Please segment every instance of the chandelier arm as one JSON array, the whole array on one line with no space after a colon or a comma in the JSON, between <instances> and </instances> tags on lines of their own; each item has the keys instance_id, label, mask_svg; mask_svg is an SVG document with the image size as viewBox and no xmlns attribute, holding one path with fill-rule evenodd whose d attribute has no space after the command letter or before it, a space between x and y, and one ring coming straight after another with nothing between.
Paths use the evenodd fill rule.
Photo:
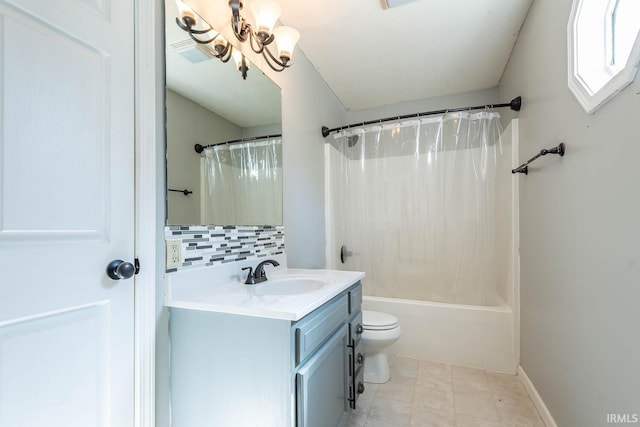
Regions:
<instances>
[{"instance_id":1,"label":"chandelier arm","mask_svg":"<svg viewBox=\"0 0 640 427\"><path fill-rule=\"evenodd\" d=\"M219 55L221 56L216 56L222 61L220 62L226 63L229 61L232 56L233 47L229 44L228 44L226 49Z\"/></svg>"},{"instance_id":2,"label":"chandelier arm","mask_svg":"<svg viewBox=\"0 0 640 427\"><path fill-rule=\"evenodd\" d=\"M284 69L289 67L291 64L281 61L274 56L271 52L268 47L265 47L263 54L267 62L272 69L279 72L284 70ZM281 67L280 69L276 69L271 63L269 59L270 58L277 66Z\"/></svg>"},{"instance_id":3,"label":"chandelier arm","mask_svg":"<svg viewBox=\"0 0 640 427\"><path fill-rule=\"evenodd\" d=\"M238 15L238 19L234 16L231 17L231 24L233 32L237 39L242 42L246 42L248 37L246 36L252 34L252 30L250 24L247 23L242 17Z\"/></svg>"},{"instance_id":4,"label":"chandelier arm","mask_svg":"<svg viewBox=\"0 0 640 427\"><path fill-rule=\"evenodd\" d=\"M261 43L251 30L250 31L249 35L250 35L249 39L251 48L254 52L258 54L262 54L264 49L265 49L265 45ZM254 45L254 43L257 43L257 49Z\"/></svg>"},{"instance_id":5,"label":"chandelier arm","mask_svg":"<svg viewBox=\"0 0 640 427\"><path fill-rule=\"evenodd\" d=\"M268 48L265 48L262 53L263 58L264 57L265 61L273 71L279 72L283 71L286 67L286 66L276 59L271 53ZM273 65L272 60L277 64L280 68L275 68L277 67Z\"/></svg>"},{"instance_id":6,"label":"chandelier arm","mask_svg":"<svg viewBox=\"0 0 640 427\"><path fill-rule=\"evenodd\" d=\"M195 36L195 35L190 32L189 31L189 35L192 40L200 44L208 44L215 40L216 39L218 35L214 36L214 37L207 40L201 40L196 37Z\"/></svg>"},{"instance_id":7,"label":"chandelier arm","mask_svg":"<svg viewBox=\"0 0 640 427\"><path fill-rule=\"evenodd\" d=\"M176 18L176 22L179 27L183 30L189 33L198 34L205 34L212 30L212 27L210 26L206 29L197 29L193 28L193 24L192 26L187 25L181 20L177 17Z\"/></svg>"}]
</instances>

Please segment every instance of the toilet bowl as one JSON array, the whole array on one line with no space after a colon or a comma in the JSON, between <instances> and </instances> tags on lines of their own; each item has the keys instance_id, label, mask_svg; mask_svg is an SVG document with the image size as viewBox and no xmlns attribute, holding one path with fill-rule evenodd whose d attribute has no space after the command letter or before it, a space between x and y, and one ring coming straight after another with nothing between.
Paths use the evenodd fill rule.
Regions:
<instances>
[{"instance_id":1,"label":"toilet bowl","mask_svg":"<svg viewBox=\"0 0 640 427\"><path fill-rule=\"evenodd\" d=\"M395 316L385 313L374 311L362 310L363 320L362 322L364 331L361 338L365 355L364 370L364 382L383 384L390 380L390 373L387 355L385 353L385 349L398 340L401 334L401 329L399 325L398 320Z\"/></svg>"}]
</instances>

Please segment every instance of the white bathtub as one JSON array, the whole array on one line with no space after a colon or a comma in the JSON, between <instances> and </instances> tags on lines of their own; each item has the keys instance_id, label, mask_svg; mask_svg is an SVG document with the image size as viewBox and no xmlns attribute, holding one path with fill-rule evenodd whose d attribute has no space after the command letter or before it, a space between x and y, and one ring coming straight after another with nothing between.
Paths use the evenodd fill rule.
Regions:
<instances>
[{"instance_id":1,"label":"white bathtub","mask_svg":"<svg viewBox=\"0 0 640 427\"><path fill-rule=\"evenodd\" d=\"M402 331L402 337L388 349L388 353L400 356L443 362L456 365L480 368L492 371L515 374L517 370L518 351L516 337L514 333L514 318L511 308L499 300L499 305L490 307L365 296L363 300L363 309L391 313L398 318Z\"/></svg>"}]
</instances>

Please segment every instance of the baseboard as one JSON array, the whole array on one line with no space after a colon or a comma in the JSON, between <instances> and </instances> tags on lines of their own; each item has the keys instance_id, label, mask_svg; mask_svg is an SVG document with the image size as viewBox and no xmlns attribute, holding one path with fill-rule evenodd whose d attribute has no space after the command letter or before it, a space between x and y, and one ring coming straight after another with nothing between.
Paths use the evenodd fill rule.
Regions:
<instances>
[{"instance_id":1,"label":"baseboard","mask_svg":"<svg viewBox=\"0 0 640 427\"><path fill-rule=\"evenodd\" d=\"M558 427L556 423L544 402L538 393L535 387L525 372L521 365L518 365L518 377L525 388L535 406L538 411L541 418L546 427Z\"/></svg>"}]
</instances>

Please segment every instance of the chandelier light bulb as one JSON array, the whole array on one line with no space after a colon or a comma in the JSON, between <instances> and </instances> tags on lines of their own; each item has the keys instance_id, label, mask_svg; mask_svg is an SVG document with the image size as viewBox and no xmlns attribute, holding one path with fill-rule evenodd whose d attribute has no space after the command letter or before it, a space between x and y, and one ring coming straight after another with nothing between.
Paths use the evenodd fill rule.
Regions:
<instances>
[{"instance_id":1,"label":"chandelier light bulb","mask_svg":"<svg viewBox=\"0 0 640 427\"><path fill-rule=\"evenodd\" d=\"M239 50L235 49L234 49L232 53L233 58L238 70L242 70L243 60L243 55ZM248 62L245 61L245 63L248 70L249 66L248 68Z\"/></svg>"},{"instance_id":2,"label":"chandelier light bulb","mask_svg":"<svg viewBox=\"0 0 640 427\"><path fill-rule=\"evenodd\" d=\"M272 0L253 0L250 5L251 10L253 15L256 27L256 33L266 39L273 33L273 28L281 13L281 9L278 3Z\"/></svg>"},{"instance_id":3,"label":"chandelier light bulb","mask_svg":"<svg viewBox=\"0 0 640 427\"><path fill-rule=\"evenodd\" d=\"M213 42L214 50L219 53L223 52L227 46L228 43L225 38L214 30L213 30L209 33L211 33L213 40Z\"/></svg>"},{"instance_id":4,"label":"chandelier light bulb","mask_svg":"<svg viewBox=\"0 0 640 427\"><path fill-rule=\"evenodd\" d=\"M284 26L280 26L275 29L274 32L275 41L277 46L278 56L284 63L288 62L291 58L296 44L300 38L300 34L295 28Z\"/></svg>"},{"instance_id":5,"label":"chandelier light bulb","mask_svg":"<svg viewBox=\"0 0 640 427\"><path fill-rule=\"evenodd\" d=\"M191 21L193 22L193 27L197 23L197 19L196 15L192 9L181 1L179 0L175 0L176 5L178 9L178 15L179 19L185 23Z\"/></svg>"}]
</instances>

